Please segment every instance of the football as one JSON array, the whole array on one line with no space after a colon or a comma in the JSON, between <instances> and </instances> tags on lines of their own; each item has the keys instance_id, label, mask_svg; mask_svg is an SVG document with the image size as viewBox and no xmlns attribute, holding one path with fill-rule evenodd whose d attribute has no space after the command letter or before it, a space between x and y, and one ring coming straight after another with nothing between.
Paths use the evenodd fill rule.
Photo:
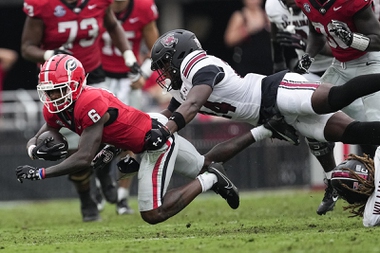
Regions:
<instances>
[{"instance_id":1,"label":"football","mask_svg":"<svg viewBox=\"0 0 380 253\"><path fill-rule=\"evenodd\" d=\"M45 132L44 132L38 136L36 144L37 146L48 137L53 137L53 140L47 143L47 147L51 147L57 144L64 143L65 145L64 150L67 151L68 147L68 143L66 139L60 132L56 131L47 131Z\"/></svg>"}]
</instances>

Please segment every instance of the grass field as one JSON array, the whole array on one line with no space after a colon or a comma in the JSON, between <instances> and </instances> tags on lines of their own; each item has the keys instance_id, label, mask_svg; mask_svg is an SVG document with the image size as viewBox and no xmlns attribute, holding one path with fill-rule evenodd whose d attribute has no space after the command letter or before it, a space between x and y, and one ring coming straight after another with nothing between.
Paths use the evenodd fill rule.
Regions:
<instances>
[{"instance_id":1,"label":"grass field","mask_svg":"<svg viewBox=\"0 0 380 253\"><path fill-rule=\"evenodd\" d=\"M78 200L69 200L15 203L0 203L0 253L11 252L64 252L68 253L105 252L119 253L124 252L148 253L153 252L211 252L215 253L226 252L260 252L264 253L279 252L319 252L323 253L380 252L378 240L380 232L379 228L364 228L360 218L347 218L348 213L341 211L346 202L339 200L335 210L324 216L317 215L315 211L323 195L323 192L299 191L286 191L241 193L241 206L236 210L230 209L225 201L212 192L201 195L189 206L176 216L161 224L151 226L142 221L138 213L127 216L116 216L114 206L108 205L102 213L102 222L86 223L81 222ZM131 199L132 208L137 209L137 199Z\"/></svg>"}]
</instances>

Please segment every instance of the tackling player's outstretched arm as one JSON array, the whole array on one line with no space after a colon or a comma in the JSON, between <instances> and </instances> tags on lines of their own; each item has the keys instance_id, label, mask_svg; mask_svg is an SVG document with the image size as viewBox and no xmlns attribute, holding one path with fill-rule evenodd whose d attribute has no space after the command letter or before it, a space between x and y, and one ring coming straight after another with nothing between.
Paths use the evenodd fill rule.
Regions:
<instances>
[{"instance_id":1,"label":"tackling player's outstretched arm","mask_svg":"<svg viewBox=\"0 0 380 253\"><path fill-rule=\"evenodd\" d=\"M201 107L205 104L212 92L212 88L208 85L197 85L192 87L187 96L185 101L180 105L174 113L175 114L177 113L182 115L185 124L188 124L196 115L199 111ZM179 130L185 126L178 126L177 122L176 122L175 118L169 117L169 120L166 125L171 134Z\"/></svg>"}]
</instances>

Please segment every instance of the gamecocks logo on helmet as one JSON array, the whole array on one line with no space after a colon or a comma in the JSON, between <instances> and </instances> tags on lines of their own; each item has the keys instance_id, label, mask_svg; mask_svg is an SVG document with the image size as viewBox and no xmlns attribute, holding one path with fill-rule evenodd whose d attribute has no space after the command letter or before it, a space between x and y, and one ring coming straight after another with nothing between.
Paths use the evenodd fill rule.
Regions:
<instances>
[{"instance_id":1,"label":"gamecocks logo on helmet","mask_svg":"<svg viewBox=\"0 0 380 253\"><path fill-rule=\"evenodd\" d=\"M173 47L173 45L178 43L178 39L174 37L174 35L175 34L171 33L161 39L161 43L164 47L168 48Z\"/></svg>"},{"instance_id":2,"label":"gamecocks logo on helmet","mask_svg":"<svg viewBox=\"0 0 380 253\"><path fill-rule=\"evenodd\" d=\"M68 59L65 63L65 68L67 71L71 71L71 72L75 70L77 67L78 66L75 60L73 59Z\"/></svg>"}]
</instances>

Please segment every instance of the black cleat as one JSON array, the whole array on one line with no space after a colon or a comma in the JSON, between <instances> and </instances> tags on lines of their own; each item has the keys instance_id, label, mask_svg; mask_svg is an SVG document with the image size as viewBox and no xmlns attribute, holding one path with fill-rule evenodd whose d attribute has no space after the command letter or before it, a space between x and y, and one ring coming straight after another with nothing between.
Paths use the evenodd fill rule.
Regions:
<instances>
[{"instance_id":1,"label":"black cleat","mask_svg":"<svg viewBox=\"0 0 380 253\"><path fill-rule=\"evenodd\" d=\"M223 166L219 163L213 163L208 167L207 171L216 175L218 182L213 185L212 190L213 190L224 198L232 209L237 209L239 206L239 201L240 203L238 189L226 175L226 173Z\"/></svg>"},{"instance_id":2,"label":"black cleat","mask_svg":"<svg viewBox=\"0 0 380 253\"><path fill-rule=\"evenodd\" d=\"M116 211L118 215L133 214L134 212L134 211L128 204L128 203L127 199L121 199L121 200L117 202L116 207Z\"/></svg>"},{"instance_id":3,"label":"black cleat","mask_svg":"<svg viewBox=\"0 0 380 253\"><path fill-rule=\"evenodd\" d=\"M276 138L278 139L287 141L294 145L299 145L300 143L299 138L297 134L295 129L290 125L286 123L283 117L283 116L278 115L274 115L274 116L265 123L264 122L264 127L269 130L272 131L272 138Z\"/></svg>"},{"instance_id":4,"label":"black cleat","mask_svg":"<svg viewBox=\"0 0 380 253\"><path fill-rule=\"evenodd\" d=\"M331 184L331 180L325 180L327 181L327 185L323 199L319 206L317 210L317 214L319 215L323 215L327 213L328 211L332 211L333 210L337 200L338 200L338 195L336 191L332 186Z\"/></svg>"}]
</instances>

